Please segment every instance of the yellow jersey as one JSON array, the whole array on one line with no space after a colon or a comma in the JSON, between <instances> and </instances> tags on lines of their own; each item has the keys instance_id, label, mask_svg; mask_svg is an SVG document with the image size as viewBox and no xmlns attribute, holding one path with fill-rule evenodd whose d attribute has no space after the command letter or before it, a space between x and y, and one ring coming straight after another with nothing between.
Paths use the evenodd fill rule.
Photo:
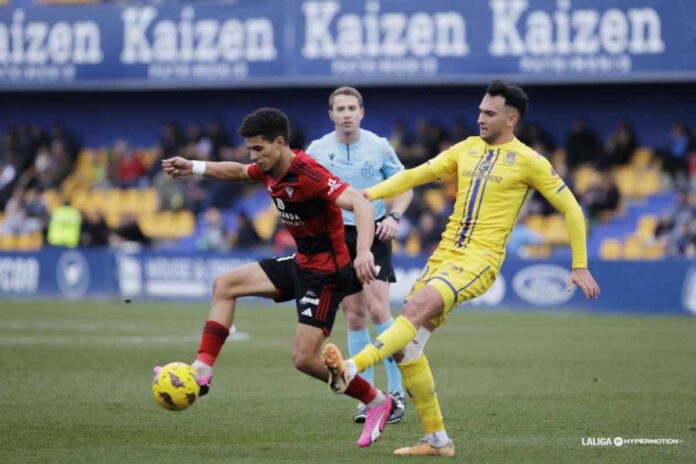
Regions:
<instances>
[{"instance_id":1,"label":"yellow jersey","mask_svg":"<svg viewBox=\"0 0 696 464\"><path fill-rule=\"evenodd\" d=\"M435 254L444 254L455 259L466 256L483 260L498 270L504 260L506 244L522 207L533 189L537 190L557 209L564 215L573 253L573 268L587 267L585 226L582 210L562 179L556 174L548 160L515 138L507 143L493 146L489 145L478 136L472 136L457 144L420 166L400 173L367 190L371 200L394 197L410 188L457 173L458 179L458 189L454 209Z\"/></svg>"}]
</instances>

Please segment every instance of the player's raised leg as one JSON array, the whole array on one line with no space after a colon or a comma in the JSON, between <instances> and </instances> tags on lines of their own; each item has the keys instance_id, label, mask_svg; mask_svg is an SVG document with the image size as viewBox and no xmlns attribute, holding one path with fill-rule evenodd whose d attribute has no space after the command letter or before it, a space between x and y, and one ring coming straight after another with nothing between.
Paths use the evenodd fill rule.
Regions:
<instances>
[{"instance_id":1,"label":"player's raised leg","mask_svg":"<svg viewBox=\"0 0 696 464\"><path fill-rule=\"evenodd\" d=\"M191 364L196 372L198 381L201 386L201 396L207 393L212 375L213 367L229 334L229 330L234 321L236 302L237 298L247 296L258 296L272 298L276 295L276 288L258 263L251 263L234 270L226 272L217 277L214 282L212 302L207 321L205 322L196 360Z\"/></svg>"},{"instance_id":2,"label":"player's raised leg","mask_svg":"<svg viewBox=\"0 0 696 464\"><path fill-rule=\"evenodd\" d=\"M389 300L389 282L382 280L376 280L364 286L364 294L366 299L370 314L375 325L377 337L393 326L394 320L391 314ZM401 373L397 364L393 356L388 356L382 363L385 369L387 380L387 390L394 400L395 404L394 410L388 421L391 424L401 421L404 415L405 409L405 397ZM349 353L352 357L358 353Z\"/></svg>"}]
</instances>

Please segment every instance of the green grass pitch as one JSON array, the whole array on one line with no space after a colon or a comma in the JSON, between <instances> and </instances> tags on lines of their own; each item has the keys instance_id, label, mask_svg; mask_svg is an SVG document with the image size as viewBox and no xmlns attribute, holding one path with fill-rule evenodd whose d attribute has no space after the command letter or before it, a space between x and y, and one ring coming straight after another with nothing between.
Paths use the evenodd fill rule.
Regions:
<instances>
[{"instance_id":1,"label":"green grass pitch","mask_svg":"<svg viewBox=\"0 0 696 464\"><path fill-rule=\"evenodd\" d=\"M355 402L334 396L324 385L295 371L290 362L296 317L292 306L262 306L241 302L237 317L238 329L250 338L226 344L218 363L211 393L186 411L175 413L159 408L151 398L151 366L160 363L192 360L207 311L206 303L134 303L19 301L0 300L0 462L5 463L310 463L381 463L409 461L391 456L392 449L415 442L422 432L414 409L409 404L404 422L388 427L380 441L365 451L354 446L360 429L349 420ZM431 339L427 349L449 433L456 443L459 462L484 463L608 462L615 463L696 462L696 320L685 317L605 316L563 312L527 313L468 309L454 313L445 327ZM582 439L613 437L632 438L677 438L679 445L583 446ZM339 315L332 339L345 348L344 319ZM378 382L383 383L382 370L378 369Z\"/></svg>"}]
</instances>

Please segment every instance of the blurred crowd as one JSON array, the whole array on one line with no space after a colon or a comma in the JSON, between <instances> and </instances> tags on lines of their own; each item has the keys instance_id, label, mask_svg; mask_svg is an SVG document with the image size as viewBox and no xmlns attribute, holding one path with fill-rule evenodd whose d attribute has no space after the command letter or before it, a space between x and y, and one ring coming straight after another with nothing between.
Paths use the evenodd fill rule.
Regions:
<instances>
[{"instance_id":1,"label":"blurred crowd","mask_svg":"<svg viewBox=\"0 0 696 464\"><path fill-rule=\"evenodd\" d=\"M104 150L91 150L89 187L95 189L151 188L156 190L160 211L191 211L198 220L193 245L200 250L228 250L234 247L270 246L279 254L293 247L292 239L278 224L269 241L263 240L254 226L254 218L243 212L230 213L239 199L252 194L257 186L189 178L173 180L164 175L160 168L161 159L176 155L199 160L248 162L248 152L217 118L204 125L193 123L184 126L171 122L163 125L156 148L132 148L127 140L118 140ZM59 123L49 128L32 125L19 125L7 129L3 134L0 164L0 201L4 214L0 235L46 231L51 215L41 192L59 188L74 169L81 147L78 137ZM620 121L605 141L585 121L576 120L564 141L557 141L540 125L529 123L518 125L517 137L550 160L558 173L575 192L592 225L609 221L620 210L623 200L616 181L616 170L629 163L642 143L628 121ZM680 193L674 211L660 220L654 238L665 243L668 254L693 256L696 252L696 135L693 129L679 121L664 138L664 145L652 148L654 155L651 161L661 166L663 188ZM400 249L428 252L436 246L452 208L456 187L449 178L440 184L420 187L400 226L397 241ZM475 127L465 121L455 121L447 126L424 120L411 127L397 120L387 136L407 168L419 165L455 143L477 132ZM102 214L92 212L82 212L80 244L84 246L118 245L128 243L150 246L159 244L141 231L136 216L124 215L115 226L109 227ZM539 243L540 237L522 225L511 237L510 248L513 253L525 245ZM522 214L552 214L554 209L536 193ZM590 182L580 190L575 189L576 174L583 169L594 172ZM300 148L309 144L300 129L293 128L289 145Z\"/></svg>"}]
</instances>

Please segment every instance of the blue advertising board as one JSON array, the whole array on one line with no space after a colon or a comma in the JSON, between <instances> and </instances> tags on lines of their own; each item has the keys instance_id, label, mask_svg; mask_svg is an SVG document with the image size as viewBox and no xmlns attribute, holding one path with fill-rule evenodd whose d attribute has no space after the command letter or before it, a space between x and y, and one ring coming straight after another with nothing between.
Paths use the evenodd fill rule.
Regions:
<instances>
[{"instance_id":1,"label":"blue advertising board","mask_svg":"<svg viewBox=\"0 0 696 464\"><path fill-rule=\"evenodd\" d=\"M193 254L148 252L134 253L121 253L108 250L62 250L55 249L34 253L0 253L0 298L16 297L77 299L84 298L191 299L210 299L213 279L223 272L257 260L259 256L249 253L219 254ZM566 291L566 284L569 273L568 264L560 261L524 261L510 258L506 261L495 283L485 295L463 305L496 308L574 310L578 309L601 312L696 314L696 265L686 260L669 260L653 262L625 261L598 261L591 264L592 273L603 289L599 300L586 301L580 290ZM415 258L396 257L394 262L397 279L390 292L392 307L399 307L420 273L427 256Z\"/></svg>"},{"instance_id":2,"label":"blue advertising board","mask_svg":"<svg viewBox=\"0 0 696 464\"><path fill-rule=\"evenodd\" d=\"M8 5L0 7L0 89L117 89L246 87L300 85L334 85L338 81L369 85L484 83L496 76L525 83L694 81L696 77L696 9L691 0L472 0L466 2L447 0L359 0L353 1L323 0L244 0L233 3L189 3L63 6Z\"/></svg>"}]
</instances>

